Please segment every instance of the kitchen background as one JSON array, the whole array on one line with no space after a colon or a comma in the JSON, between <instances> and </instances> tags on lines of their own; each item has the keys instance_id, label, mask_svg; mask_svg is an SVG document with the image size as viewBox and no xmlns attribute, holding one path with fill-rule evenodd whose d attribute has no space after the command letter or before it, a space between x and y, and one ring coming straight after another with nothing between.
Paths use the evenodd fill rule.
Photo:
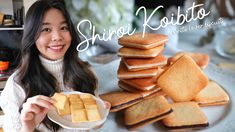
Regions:
<instances>
[{"instance_id":1,"label":"kitchen background","mask_svg":"<svg viewBox=\"0 0 235 132\"><path fill-rule=\"evenodd\" d=\"M137 32L143 31L142 26L144 19L144 14L140 12L138 15L134 15L141 5L147 8L147 15L150 15L158 5L163 5L164 8L155 12L150 20L149 25L155 27L159 26L161 18L166 17L170 18L172 14L177 14L178 8L176 7L180 6L180 12L185 14L185 10L192 6L193 2L196 4L204 4L203 7L207 12L210 11L210 15L201 20L191 21L180 26L170 25L155 31L147 28L145 32L161 33L169 35L169 41L166 46L165 54L171 55L178 51L192 51L210 54L211 62L224 69L235 72L235 19L235 0L151 0L83 0L64 0L75 26L82 20L89 19L96 28L96 33L99 34L107 33L109 29L114 30L120 27L124 27L129 24L132 29L136 28ZM20 57L19 48L24 26L24 19L25 13L29 7L35 0L0 0L0 89L3 89L7 79L12 72L17 66ZM79 54L82 59L91 63L91 65L100 65L108 63L118 58L116 54L118 49L120 47L117 42L117 37L113 36L111 40L107 41L102 41L98 40L85 51ZM86 34L87 38L93 34L85 24L80 27L82 33Z\"/></svg>"}]
</instances>

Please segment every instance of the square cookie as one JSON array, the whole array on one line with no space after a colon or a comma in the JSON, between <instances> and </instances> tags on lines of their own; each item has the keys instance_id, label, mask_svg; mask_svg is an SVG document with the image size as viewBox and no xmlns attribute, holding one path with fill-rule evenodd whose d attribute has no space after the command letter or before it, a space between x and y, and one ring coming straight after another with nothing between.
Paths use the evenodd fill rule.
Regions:
<instances>
[{"instance_id":1,"label":"square cookie","mask_svg":"<svg viewBox=\"0 0 235 132\"><path fill-rule=\"evenodd\" d=\"M209 125L208 120L204 113L200 110L200 108L197 103L193 102L181 102L179 103L175 103L171 104L173 111L171 114L162 120L164 124L167 128L176 129L192 128L196 128L205 127Z\"/></svg>"},{"instance_id":2,"label":"square cookie","mask_svg":"<svg viewBox=\"0 0 235 132\"><path fill-rule=\"evenodd\" d=\"M177 60L171 65L161 74L157 80L157 83L162 90L168 95L176 102L185 101L189 101L193 99L202 89L206 87L208 83L208 79L207 77L200 68L190 56L184 55Z\"/></svg>"}]
</instances>

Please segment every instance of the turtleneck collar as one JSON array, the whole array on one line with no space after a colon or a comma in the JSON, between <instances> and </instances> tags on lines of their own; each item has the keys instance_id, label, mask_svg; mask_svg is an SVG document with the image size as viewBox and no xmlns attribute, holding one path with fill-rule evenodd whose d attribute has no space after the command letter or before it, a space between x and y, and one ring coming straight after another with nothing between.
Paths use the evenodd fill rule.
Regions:
<instances>
[{"instance_id":1,"label":"turtleneck collar","mask_svg":"<svg viewBox=\"0 0 235 132\"><path fill-rule=\"evenodd\" d=\"M63 70L63 59L65 58L63 58L56 60L49 60L45 58L40 55L39 56L40 60L42 64L47 70L53 74L63 73L61 72L63 72L62 68Z\"/></svg>"}]
</instances>

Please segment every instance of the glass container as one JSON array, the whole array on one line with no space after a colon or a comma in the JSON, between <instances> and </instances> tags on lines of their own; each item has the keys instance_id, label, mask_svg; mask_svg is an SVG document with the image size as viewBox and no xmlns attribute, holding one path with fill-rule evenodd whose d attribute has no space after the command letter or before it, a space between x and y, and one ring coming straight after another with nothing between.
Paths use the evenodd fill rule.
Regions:
<instances>
[{"instance_id":1,"label":"glass container","mask_svg":"<svg viewBox=\"0 0 235 132\"><path fill-rule=\"evenodd\" d=\"M228 58L235 59L235 21L225 21L222 25L217 28L216 27L215 34L215 41L216 47L215 47L217 52L222 56Z\"/></svg>"}]
</instances>

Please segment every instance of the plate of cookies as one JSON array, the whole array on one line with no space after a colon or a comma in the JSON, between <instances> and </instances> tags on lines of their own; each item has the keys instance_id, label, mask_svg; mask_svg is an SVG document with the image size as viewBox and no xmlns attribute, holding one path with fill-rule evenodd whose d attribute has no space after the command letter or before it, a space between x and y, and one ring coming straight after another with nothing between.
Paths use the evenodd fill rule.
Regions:
<instances>
[{"instance_id":1,"label":"plate of cookies","mask_svg":"<svg viewBox=\"0 0 235 132\"><path fill-rule=\"evenodd\" d=\"M127 36L119 39L119 43L123 46L118 52L120 59L102 67L100 66L95 69L98 78L102 78L99 81L102 90L100 96L103 100L110 102L111 106L109 118L106 124L102 127L104 131L110 129L125 132L130 130L154 132L159 131L199 131L212 132L216 131L225 132L235 132L234 118L235 112L235 98L234 94L235 74L219 68L214 64L209 62L210 56L204 53L188 52L178 52L172 56L163 54L166 36L145 34L148 37L142 38L139 33L132 36ZM150 49L152 43L162 45ZM147 38L155 35L153 41ZM108 68L112 74L106 72ZM136 45L137 44L142 44L142 46ZM113 80L112 82L106 80Z\"/></svg>"},{"instance_id":2,"label":"plate of cookies","mask_svg":"<svg viewBox=\"0 0 235 132\"><path fill-rule=\"evenodd\" d=\"M50 120L56 123L62 127L68 129L85 130L89 130L99 126L103 124L105 121L108 115L109 111L105 106L104 102L100 99L92 95L87 93L83 93L75 91L71 92L68 92L56 93L51 97L56 101L54 105L55 109L49 111L47 115Z\"/></svg>"}]
</instances>

